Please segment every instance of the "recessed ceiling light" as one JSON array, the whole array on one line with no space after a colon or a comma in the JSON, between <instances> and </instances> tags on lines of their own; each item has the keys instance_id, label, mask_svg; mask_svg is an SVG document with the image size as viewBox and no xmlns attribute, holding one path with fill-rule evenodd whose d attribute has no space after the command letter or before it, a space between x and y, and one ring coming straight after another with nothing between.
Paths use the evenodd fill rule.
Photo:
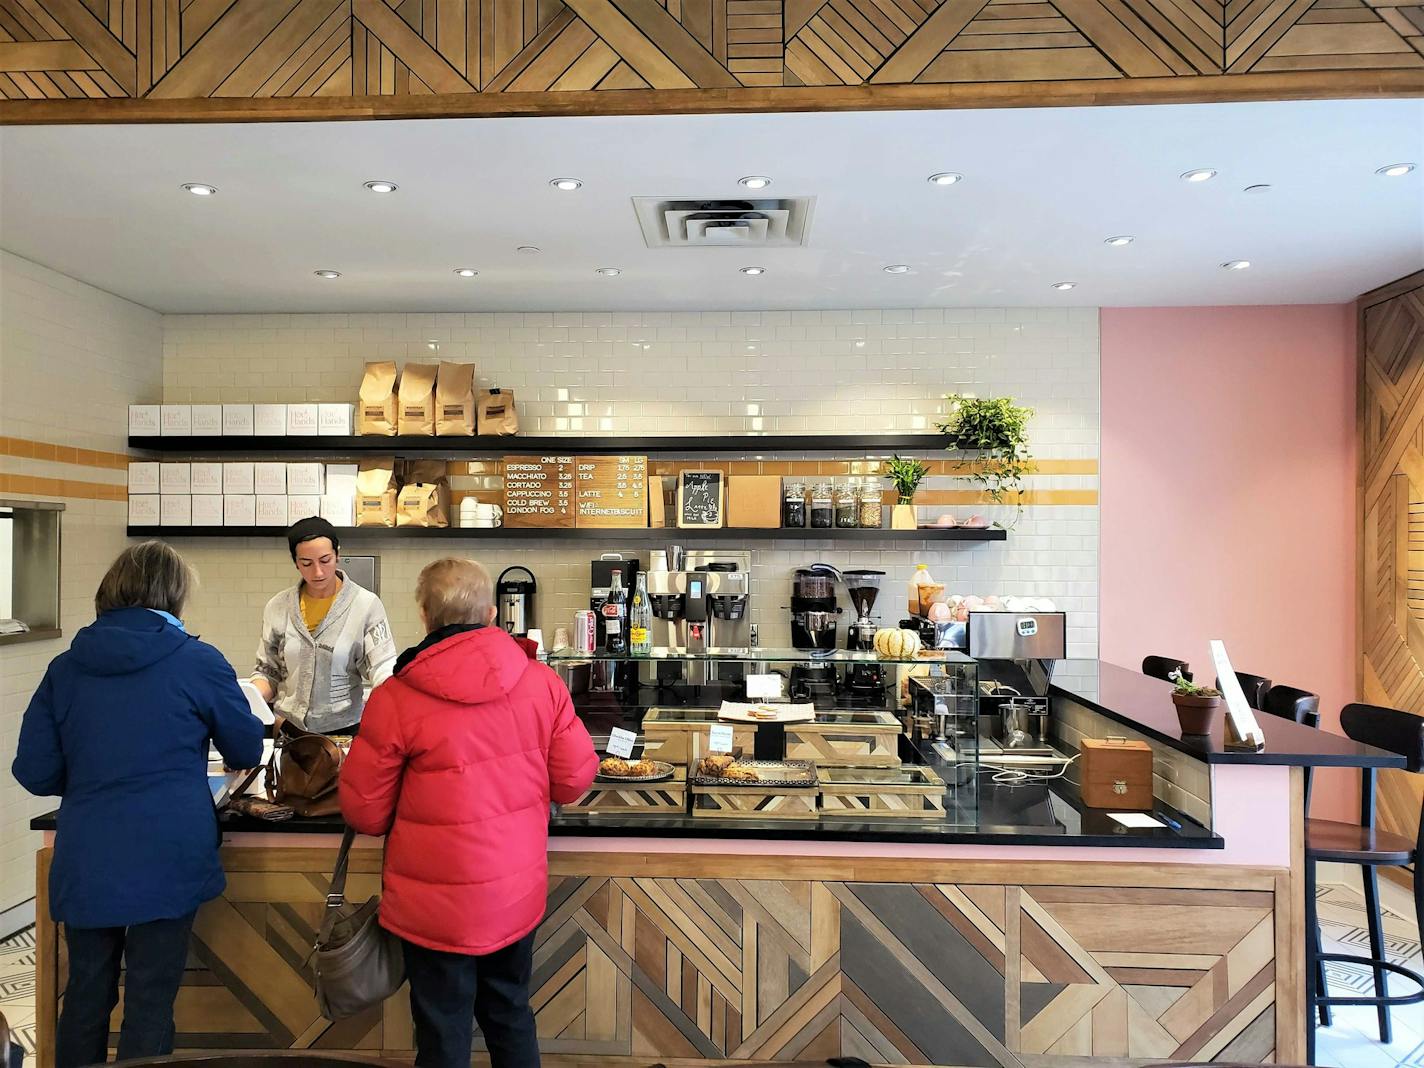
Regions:
<instances>
[{"instance_id":1,"label":"recessed ceiling light","mask_svg":"<svg viewBox=\"0 0 1424 1068\"><path fill-rule=\"evenodd\" d=\"M942 186L947 186L955 184L963 180L964 176L956 172L939 172L929 176L927 180L929 183Z\"/></svg>"},{"instance_id":2,"label":"recessed ceiling light","mask_svg":"<svg viewBox=\"0 0 1424 1068\"><path fill-rule=\"evenodd\" d=\"M1078 283L1070 281L1060 281L1062 282L1053 283L1051 288L1058 291L1068 291L1074 289Z\"/></svg>"},{"instance_id":3,"label":"recessed ceiling light","mask_svg":"<svg viewBox=\"0 0 1424 1068\"><path fill-rule=\"evenodd\" d=\"M582 181L576 178L565 177L550 180L549 184L555 188L564 191L574 191L582 187Z\"/></svg>"},{"instance_id":4,"label":"recessed ceiling light","mask_svg":"<svg viewBox=\"0 0 1424 1068\"><path fill-rule=\"evenodd\" d=\"M1222 263L1220 266L1224 269L1235 271L1239 271L1247 269L1251 266L1250 260L1233 260Z\"/></svg>"},{"instance_id":5,"label":"recessed ceiling light","mask_svg":"<svg viewBox=\"0 0 1424 1068\"><path fill-rule=\"evenodd\" d=\"M1130 235L1119 235L1105 239L1104 243L1112 247L1123 247L1131 244L1136 239Z\"/></svg>"},{"instance_id":6,"label":"recessed ceiling light","mask_svg":"<svg viewBox=\"0 0 1424 1068\"><path fill-rule=\"evenodd\" d=\"M1268 193L1272 188L1271 184L1259 183L1245 187L1244 192L1248 194L1258 195Z\"/></svg>"},{"instance_id":7,"label":"recessed ceiling light","mask_svg":"<svg viewBox=\"0 0 1424 1068\"><path fill-rule=\"evenodd\" d=\"M885 273L898 274L908 273L911 269L910 265L902 264L892 264L884 267L883 270Z\"/></svg>"},{"instance_id":8,"label":"recessed ceiling light","mask_svg":"<svg viewBox=\"0 0 1424 1068\"><path fill-rule=\"evenodd\" d=\"M1377 169L1375 173L1382 176L1391 177L1400 177L1412 172L1415 168L1415 164L1403 163L1390 165Z\"/></svg>"},{"instance_id":9,"label":"recessed ceiling light","mask_svg":"<svg viewBox=\"0 0 1424 1068\"><path fill-rule=\"evenodd\" d=\"M201 183L184 183L181 188L193 195L202 197L213 196L219 191L215 186Z\"/></svg>"},{"instance_id":10,"label":"recessed ceiling light","mask_svg":"<svg viewBox=\"0 0 1424 1068\"><path fill-rule=\"evenodd\" d=\"M391 193L395 191L399 188L397 184L393 182L384 180L371 180L363 183L364 188L374 193Z\"/></svg>"},{"instance_id":11,"label":"recessed ceiling light","mask_svg":"<svg viewBox=\"0 0 1424 1068\"><path fill-rule=\"evenodd\" d=\"M602 267L596 269L596 273L603 276L617 276L622 273L621 269L614 267Z\"/></svg>"},{"instance_id":12,"label":"recessed ceiling light","mask_svg":"<svg viewBox=\"0 0 1424 1068\"><path fill-rule=\"evenodd\" d=\"M517 252L525 254L536 254L542 251L539 247L530 245L517 246Z\"/></svg>"},{"instance_id":13,"label":"recessed ceiling light","mask_svg":"<svg viewBox=\"0 0 1424 1068\"><path fill-rule=\"evenodd\" d=\"M1181 179L1193 183L1198 183L1206 181L1216 176L1217 171L1213 169L1195 169L1185 172L1180 175Z\"/></svg>"},{"instance_id":14,"label":"recessed ceiling light","mask_svg":"<svg viewBox=\"0 0 1424 1068\"><path fill-rule=\"evenodd\" d=\"M326 279L333 279L341 277L341 272L330 269L319 269L312 272L317 276Z\"/></svg>"},{"instance_id":15,"label":"recessed ceiling light","mask_svg":"<svg viewBox=\"0 0 1424 1068\"><path fill-rule=\"evenodd\" d=\"M742 177L738 180L738 184L749 189L762 189L767 187L772 184L772 178L764 176L754 175Z\"/></svg>"},{"instance_id":16,"label":"recessed ceiling light","mask_svg":"<svg viewBox=\"0 0 1424 1068\"><path fill-rule=\"evenodd\" d=\"M453 273L461 277L470 278L477 276L478 272L477 270L470 268L458 268L453 270Z\"/></svg>"},{"instance_id":17,"label":"recessed ceiling light","mask_svg":"<svg viewBox=\"0 0 1424 1068\"><path fill-rule=\"evenodd\" d=\"M766 268L757 266L740 267L740 273L751 275L760 275L766 273Z\"/></svg>"}]
</instances>

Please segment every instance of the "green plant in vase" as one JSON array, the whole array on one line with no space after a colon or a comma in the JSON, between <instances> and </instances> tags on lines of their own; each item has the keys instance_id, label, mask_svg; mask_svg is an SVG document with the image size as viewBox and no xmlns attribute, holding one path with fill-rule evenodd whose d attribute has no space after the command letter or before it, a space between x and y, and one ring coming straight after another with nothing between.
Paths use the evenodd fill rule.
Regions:
<instances>
[{"instance_id":1,"label":"green plant in vase","mask_svg":"<svg viewBox=\"0 0 1424 1068\"><path fill-rule=\"evenodd\" d=\"M1022 514L1022 480L1032 467L1027 438L1028 421L1034 413L1032 408L1015 404L1012 397L982 398L967 394L947 394L945 399L950 407L945 419L936 425L949 439L948 449L966 454L960 464L969 479L976 483L995 504L1015 504L1017 509L1011 528Z\"/></svg>"},{"instance_id":2,"label":"green plant in vase","mask_svg":"<svg viewBox=\"0 0 1424 1068\"><path fill-rule=\"evenodd\" d=\"M889 478L897 494L897 502L892 510L891 529L916 529L917 523L913 501L919 485L928 472L928 465L921 460L902 458L896 455L884 463L885 477Z\"/></svg>"}]
</instances>

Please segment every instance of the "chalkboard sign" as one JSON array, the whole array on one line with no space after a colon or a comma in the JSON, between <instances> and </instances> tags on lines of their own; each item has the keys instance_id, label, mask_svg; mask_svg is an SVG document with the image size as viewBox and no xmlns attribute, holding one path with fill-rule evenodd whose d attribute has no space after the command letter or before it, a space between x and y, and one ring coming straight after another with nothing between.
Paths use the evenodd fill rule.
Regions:
<instances>
[{"instance_id":1,"label":"chalkboard sign","mask_svg":"<svg viewBox=\"0 0 1424 1068\"><path fill-rule=\"evenodd\" d=\"M724 474L721 470L684 470L679 475L677 513L677 526L684 528L719 528L723 526Z\"/></svg>"}]
</instances>

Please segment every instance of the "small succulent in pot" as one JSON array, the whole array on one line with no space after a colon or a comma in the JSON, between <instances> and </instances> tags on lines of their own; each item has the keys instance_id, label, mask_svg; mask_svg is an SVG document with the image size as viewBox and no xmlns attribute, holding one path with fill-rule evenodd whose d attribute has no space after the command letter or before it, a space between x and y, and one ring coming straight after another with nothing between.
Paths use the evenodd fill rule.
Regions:
<instances>
[{"instance_id":1,"label":"small succulent in pot","mask_svg":"<svg viewBox=\"0 0 1424 1068\"><path fill-rule=\"evenodd\" d=\"M1184 735L1208 735L1212 732L1222 699L1220 691L1214 688L1194 683L1177 670L1169 675L1174 684L1172 698L1177 711L1180 726Z\"/></svg>"},{"instance_id":2,"label":"small succulent in pot","mask_svg":"<svg viewBox=\"0 0 1424 1068\"><path fill-rule=\"evenodd\" d=\"M916 529L917 521L913 500L920 483L928 473L929 467L924 461L912 458L902 458L896 455L884 462L885 477L890 479L897 493L897 501L892 510L891 529Z\"/></svg>"}]
</instances>

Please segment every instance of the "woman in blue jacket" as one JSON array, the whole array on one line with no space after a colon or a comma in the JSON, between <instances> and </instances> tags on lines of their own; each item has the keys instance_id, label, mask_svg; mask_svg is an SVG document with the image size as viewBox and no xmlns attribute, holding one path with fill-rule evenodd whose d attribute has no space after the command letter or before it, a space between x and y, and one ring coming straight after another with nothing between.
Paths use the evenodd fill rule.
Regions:
<instances>
[{"instance_id":1,"label":"woman in blue jacket","mask_svg":"<svg viewBox=\"0 0 1424 1068\"><path fill-rule=\"evenodd\" d=\"M105 1063L110 1015L117 1002L121 958L126 960L125 1010L117 1051L120 1059L168 1055L174 1040L173 1005L182 976L197 906L219 895L226 885L218 854L220 835L206 772L210 740L230 767L257 767L262 757L263 726L251 712L233 670L218 651L184 632L180 617L194 575L178 553L165 543L150 540L123 551L104 577L95 598L97 621L76 634L68 651L53 659L23 718L13 775L31 794L61 796L49 889L52 918L66 926L69 972L57 1037L57 1068Z\"/></svg>"}]
</instances>

